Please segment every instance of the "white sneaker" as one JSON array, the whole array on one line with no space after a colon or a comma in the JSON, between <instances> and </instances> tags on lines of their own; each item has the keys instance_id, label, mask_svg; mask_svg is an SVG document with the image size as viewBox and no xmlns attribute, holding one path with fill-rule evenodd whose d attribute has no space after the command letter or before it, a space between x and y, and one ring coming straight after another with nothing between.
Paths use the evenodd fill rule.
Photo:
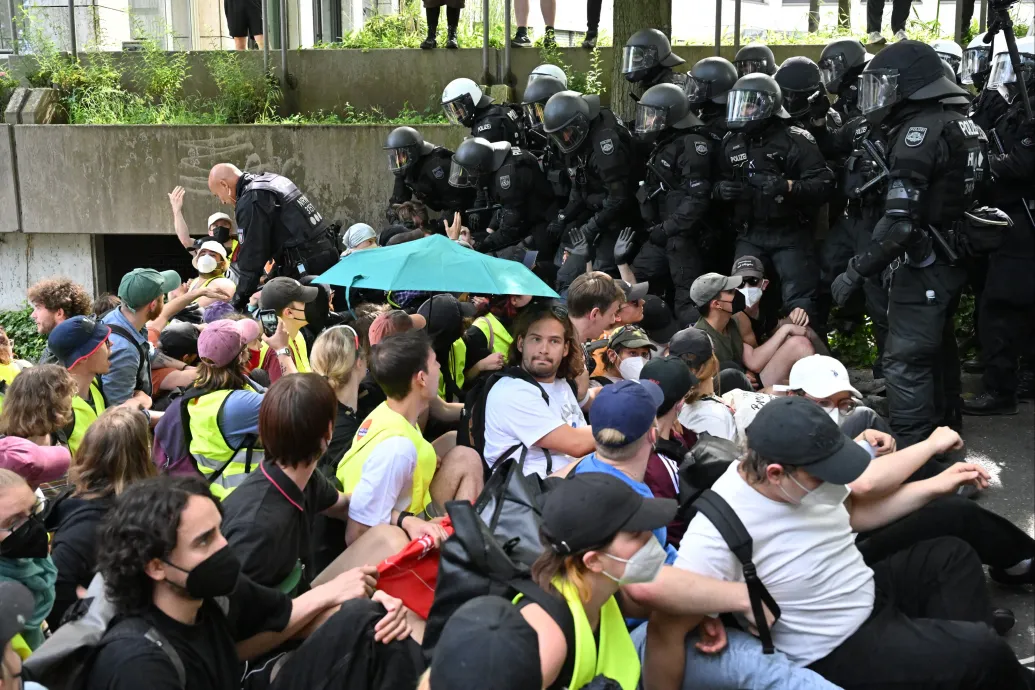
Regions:
<instances>
[{"instance_id":1,"label":"white sneaker","mask_svg":"<svg viewBox=\"0 0 1035 690\"><path fill-rule=\"evenodd\" d=\"M868 34L868 44L877 44L884 43L885 39L879 31L875 31Z\"/></svg>"},{"instance_id":2,"label":"white sneaker","mask_svg":"<svg viewBox=\"0 0 1035 690\"><path fill-rule=\"evenodd\" d=\"M908 37L904 30L900 30L895 32L894 37L894 41L898 42L899 41L908 40Z\"/></svg>"}]
</instances>

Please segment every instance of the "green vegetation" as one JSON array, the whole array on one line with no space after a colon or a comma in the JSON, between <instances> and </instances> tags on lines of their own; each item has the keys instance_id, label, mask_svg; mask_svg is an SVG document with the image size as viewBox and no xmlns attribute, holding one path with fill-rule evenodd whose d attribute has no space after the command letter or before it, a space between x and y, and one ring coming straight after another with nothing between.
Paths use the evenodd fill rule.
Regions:
<instances>
[{"instance_id":1,"label":"green vegetation","mask_svg":"<svg viewBox=\"0 0 1035 690\"><path fill-rule=\"evenodd\" d=\"M540 60L544 63L553 64L561 68L567 76L568 89L585 93L603 93L610 86L603 84L601 58L599 49L593 50L590 54L590 68L585 72L577 70L564 60L563 53L557 46L552 48L544 46L539 43Z\"/></svg>"},{"instance_id":2,"label":"green vegetation","mask_svg":"<svg viewBox=\"0 0 1035 690\"><path fill-rule=\"evenodd\" d=\"M16 358L28 360L34 362L38 360L46 344L46 338L38 334L36 325L30 316L32 310L30 306L26 306L20 309L7 311L0 311L0 324L6 332L12 344L14 353Z\"/></svg>"},{"instance_id":3,"label":"green vegetation","mask_svg":"<svg viewBox=\"0 0 1035 690\"><path fill-rule=\"evenodd\" d=\"M833 355L850 368L863 368L871 366L876 359L877 352L872 323L867 315L861 325L848 332L835 329L828 334L828 342Z\"/></svg>"}]
</instances>

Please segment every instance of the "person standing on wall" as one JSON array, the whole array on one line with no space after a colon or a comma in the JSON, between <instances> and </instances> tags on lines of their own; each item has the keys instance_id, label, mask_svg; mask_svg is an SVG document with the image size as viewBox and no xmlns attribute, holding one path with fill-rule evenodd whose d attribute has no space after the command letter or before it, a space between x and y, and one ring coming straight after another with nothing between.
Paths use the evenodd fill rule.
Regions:
<instances>
[{"instance_id":1,"label":"person standing on wall","mask_svg":"<svg viewBox=\"0 0 1035 690\"><path fill-rule=\"evenodd\" d=\"M249 36L253 37L259 49L263 49L264 41L261 0L224 0L224 7L229 35L233 38L235 50L246 50Z\"/></svg>"},{"instance_id":2,"label":"person standing on wall","mask_svg":"<svg viewBox=\"0 0 1035 690\"><path fill-rule=\"evenodd\" d=\"M429 50L437 47L437 31L441 8L446 6L447 24L447 36L446 49L458 49L457 31L461 12L465 5L465 0L423 0L427 21L427 37L419 47L424 50Z\"/></svg>"},{"instance_id":3,"label":"person standing on wall","mask_svg":"<svg viewBox=\"0 0 1035 690\"><path fill-rule=\"evenodd\" d=\"M517 48L532 47L532 41L528 34L528 24L530 0L515 0L514 8L517 25L515 34L511 42L511 46ZM556 0L540 0L541 12L546 26L543 41L543 47L556 47L556 42L554 26L556 11Z\"/></svg>"}]
</instances>

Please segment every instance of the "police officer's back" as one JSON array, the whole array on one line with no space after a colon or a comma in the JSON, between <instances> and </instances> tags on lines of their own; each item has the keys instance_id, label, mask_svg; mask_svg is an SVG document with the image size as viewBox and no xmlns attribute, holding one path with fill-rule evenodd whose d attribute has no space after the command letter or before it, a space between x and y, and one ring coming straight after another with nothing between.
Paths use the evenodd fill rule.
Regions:
<instances>
[{"instance_id":1,"label":"police officer's back","mask_svg":"<svg viewBox=\"0 0 1035 690\"><path fill-rule=\"evenodd\" d=\"M425 141L418 131L410 127L398 127L390 133L383 148L388 154L389 168L395 177L393 191L389 201L390 205L399 204L415 198L434 210L442 212L444 217L451 222L454 212L462 212L471 207L474 197L470 190L455 188L447 183L453 151Z\"/></svg>"},{"instance_id":2,"label":"police officer's back","mask_svg":"<svg viewBox=\"0 0 1035 690\"><path fill-rule=\"evenodd\" d=\"M491 142L507 141L515 146L524 146L524 136L518 111L508 105L496 104L472 79L458 78L449 83L445 88L442 95L442 108L451 123L469 128L472 136L483 138Z\"/></svg>"},{"instance_id":3,"label":"police officer's back","mask_svg":"<svg viewBox=\"0 0 1035 690\"><path fill-rule=\"evenodd\" d=\"M224 203L233 203L241 242L237 260L239 280L233 302L236 308L243 308L257 288L266 263L272 259L276 262L274 273L279 276L298 277L307 273L318 275L335 264L340 257L329 224L312 202L291 180L273 173L252 174L242 172L233 165L223 163L213 167L209 176L209 189Z\"/></svg>"},{"instance_id":4,"label":"police officer's back","mask_svg":"<svg viewBox=\"0 0 1035 690\"><path fill-rule=\"evenodd\" d=\"M648 88L658 84L667 83L674 84L685 90L687 79L687 74L674 72L673 67L683 64L685 60L672 52L670 41L666 35L657 29L643 29L630 36L623 49L623 57L621 69L623 75L633 86L633 94L639 98Z\"/></svg>"}]
</instances>

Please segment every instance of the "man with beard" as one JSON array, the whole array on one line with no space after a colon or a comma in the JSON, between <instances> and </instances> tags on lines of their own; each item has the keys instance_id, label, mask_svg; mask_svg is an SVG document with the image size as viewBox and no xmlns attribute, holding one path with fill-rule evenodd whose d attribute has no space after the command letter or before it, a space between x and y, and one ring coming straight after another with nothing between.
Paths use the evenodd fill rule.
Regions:
<instances>
[{"instance_id":1,"label":"man with beard","mask_svg":"<svg viewBox=\"0 0 1035 690\"><path fill-rule=\"evenodd\" d=\"M104 316L103 322L111 328L111 351L109 372L101 378L109 405L119 405L131 398L139 398L144 407L150 407L151 383L151 360L153 351L148 342L145 324L161 315L165 303L165 295L180 286L180 277L174 270L160 271L148 268L138 268L125 275L120 282L118 294L121 305Z\"/></svg>"}]
</instances>

